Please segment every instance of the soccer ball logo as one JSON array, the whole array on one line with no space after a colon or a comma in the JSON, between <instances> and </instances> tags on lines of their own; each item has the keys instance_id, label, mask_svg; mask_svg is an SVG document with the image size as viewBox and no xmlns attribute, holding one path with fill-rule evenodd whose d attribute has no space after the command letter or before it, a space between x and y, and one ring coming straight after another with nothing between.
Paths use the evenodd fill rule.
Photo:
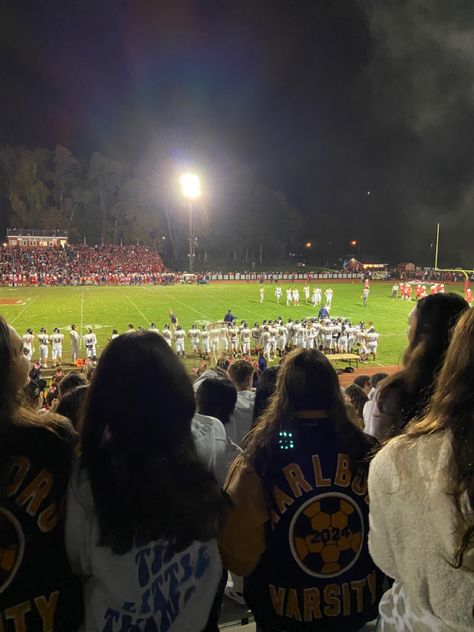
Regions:
<instances>
[{"instance_id":1,"label":"soccer ball logo","mask_svg":"<svg viewBox=\"0 0 474 632\"><path fill-rule=\"evenodd\" d=\"M5 509L0 509L0 594L5 590L14 578L23 558L24 550L24 539L23 532L19 523L13 514Z\"/></svg>"},{"instance_id":2,"label":"soccer ball logo","mask_svg":"<svg viewBox=\"0 0 474 632\"><path fill-rule=\"evenodd\" d=\"M289 532L290 545L293 556L298 564L307 574L321 578L329 578L334 577L349 569L358 559L364 539L364 526L362 514L359 508L351 498L343 494L335 493L327 493L313 498L304 504L292 519Z\"/></svg>"}]
</instances>

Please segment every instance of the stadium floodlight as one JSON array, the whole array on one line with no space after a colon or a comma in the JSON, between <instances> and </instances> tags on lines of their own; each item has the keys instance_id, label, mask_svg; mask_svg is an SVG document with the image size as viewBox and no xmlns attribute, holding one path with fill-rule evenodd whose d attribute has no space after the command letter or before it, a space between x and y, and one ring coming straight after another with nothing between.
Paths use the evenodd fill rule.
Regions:
<instances>
[{"instance_id":1,"label":"stadium floodlight","mask_svg":"<svg viewBox=\"0 0 474 632\"><path fill-rule=\"evenodd\" d=\"M195 174L191 173L186 173L181 176L180 181L182 193L185 198L192 200L198 198L201 194L201 185L199 177Z\"/></svg>"},{"instance_id":2,"label":"stadium floodlight","mask_svg":"<svg viewBox=\"0 0 474 632\"><path fill-rule=\"evenodd\" d=\"M193 220L192 216L193 212L192 204L193 200L199 198L201 194L201 185L199 177L195 174L191 173L184 173L180 178L181 192L188 202L189 214L189 272L193 273L194 245L193 224Z\"/></svg>"}]
</instances>

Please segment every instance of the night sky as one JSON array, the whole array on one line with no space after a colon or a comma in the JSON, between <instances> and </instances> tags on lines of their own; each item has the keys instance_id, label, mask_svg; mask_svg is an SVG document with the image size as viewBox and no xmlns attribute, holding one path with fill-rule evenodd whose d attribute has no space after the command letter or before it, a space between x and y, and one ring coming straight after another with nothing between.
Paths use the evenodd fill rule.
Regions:
<instances>
[{"instance_id":1,"label":"night sky","mask_svg":"<svg viewBox=\"0 0 474 632\"><path fill-rule=\"evenodd\" d=\"M307 235L322 252L335 247L339 256L350 251L349 240L357 239L363 259L432 263L436 220L442 225L440 266L474 266L474 2L470 0L380 0L357 2L350 0L94 0L3 0L0 7L0 74L3 88L0 103L0 143L48 147L63 144L82 157L98 150L112 158L134 161L151 160L155 152L180 162L199 166L211 197L214 183L225 181L222 167L228 159L247 164L266 185L281 192L307 223Z\"/></svg>"}]
</instances>

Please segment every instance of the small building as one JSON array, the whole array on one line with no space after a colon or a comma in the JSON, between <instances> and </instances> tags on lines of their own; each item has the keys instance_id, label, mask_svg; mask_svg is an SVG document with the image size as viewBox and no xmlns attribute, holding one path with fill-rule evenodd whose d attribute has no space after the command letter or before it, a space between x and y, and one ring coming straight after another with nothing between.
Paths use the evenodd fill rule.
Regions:
<instances>
[{"instance_id":1,"label":"small building","mask_svg":"<svg viewBox=\"0 0 474 632\"><path fill-rule=\"evenodd\" d=\"M63 230L41 229L26 229L8 228L7 233L6 247L64 247L68 242L68 232Z\"/></svg>"},{"instance_id":2,"label":"small building","mask_svg":"<svg viewBox=\"0 0 474 632\"><path fill-rule=\"evenodd\" d=\"M416 269L416 265L413 263L410 262L406 263L399 263L397 267L398 272L401 274L407 274L414 273Z\"/></svg>"}]
</instances>

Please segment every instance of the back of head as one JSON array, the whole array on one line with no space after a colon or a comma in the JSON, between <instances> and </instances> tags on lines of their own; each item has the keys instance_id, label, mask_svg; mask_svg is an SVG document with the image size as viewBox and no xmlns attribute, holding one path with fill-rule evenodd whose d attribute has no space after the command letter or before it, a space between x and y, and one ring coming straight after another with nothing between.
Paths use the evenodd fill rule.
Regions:
<instances>
[{"instance_id":1,"label":"back of head","mask_svg":"<svg viewBox=\"0 0 474 632\"><path fill-rule=\"evenodd\" d=\"M265 479L271 468L271 464L279 457L278 436L282 424L299 424L303 423L297 414L303 411L322 411L332 424L346 452L355 466L365 459L368 449L368 444L360 430L353 425L348 418L336 373L327 358L317 350L296 349L288 354L281 366L277 378L275 391L259 422L252 431L246 449L247 457ZM267 486L271 482L267 478ZM304 449L303 445L298 449Z\"/></svg>"},{"instance_id":2,"label":"back of head","mask_svg":"<svg viewBox=\"0 0 474 632\"><path fill-rule=\"evenodd\" d=\"M441 293L424 297L418 302L410 319L409 344L404 356L404 368L398 373L386 379L381 387L380 396L380 402L383 410L384 401L389 393L395 391L403 406L399 420L394 422L394 433L398 432L412 419L421 415L430 401L434 386L436 376L443 363L450 341L453 328L462 313L468 308L468 304L461 296L451 293Z\"/></svg>"},{"instance_id":3,"label":"back of head","mask_svg":"<svg viewBox=\"0 0 474 632\"><path fill-rule=\"evenodd\" d=\"M207 540L214 536L224 506L220 491L212 476L199 461L191 435L191 422L195 408L192 385L183 365L162 336L152 332L138 331L124 334L111 341L102 354L86 399L82 421L82 462L88 473L100 528L99 544L109 546L115 553L124 553L132 547L135 536L147 542L164 538L177 550L185 549L193 540Z\"/></svg>"},{"instance_id":4,"label":"back of head","mask_svg":"<svg viewBox=\"0 0 474 632\"><path fill-rule=\"evenodd\" d=\"M405 360L409 361L411 355L422 345L425 356L434 353L438 356L443 356L450 342L451 332L459 317L468 307L467 303L460 295L452 293L440 293L434 295L430 295L418 301L415 310L415 318L410 338L410 343L405 356Z\"/></svg>"},{"instance_id":5,"label":"back of head","mask_svg":"<svg viewBox=\"0 0 474 632\"><path fill-rule=\"evenodd\" d=\"M373 374L370 379L370 384L372 388L376 388L376 387L379 383L380 382L387 377L388 377L388 373L384 372L379 372L374 374Z\"/></svg>"},{"instance_id":6,"label":"back of head","mask_svg":"<svg viewBox=\"0 0 474 632\"><path fill-rule=\"evenodd\" d=\"M368 401L368 397L362 388L354 383L347 386L345 390L345 394L349 397L351 403L354 408L359 416L362 417L363 410L364 404Z\"/></svg>"},{"instance_id":7,"label":"back of head","mask_svg":"<svg viewBox=\"0 0 474 632\"><path fill-rule=\"evenodd\" d=\"M73 388L69 389L62 395L57 408L56 413L69 419L76 430L78 428L79 420L82 406L84 402L89 386L87 382Z\"/></svg>"},{"instance_id":8,"label":"back of head","mask_svg":"<svg viewBox=\"0 0 474 632\"><path fill-rule=\"evenodd\" d=\"M255 394L253 417L253 423L255 423L258 418L265 410L269 400L275 391L278 372L279 372L280 366L276 365L264 370L260 376L257 386Z\"/></svg>"},{"instance_id":9,"label":"back of head","mask_svg":"<svg viewBox=\"0 0 474 632\"><path fill-rule=\"evenodd\" d=\"M215 417L221 421L224 425L228 424L237 400L237 391L235 386L230 379L214 378L207 378L200 384L196 394L196 401L198 412L207 415Z\"/></svg>"},{"instance_id":10,"label":"back of head","mask_svg":"<svg viewBox=\"0 0 474 632\"><path fill-rule=\"evenodd\" d=\"M244 360L239 360L230 365L228 372L229 376L234 383L238 388L246 387L248 384L253 373L253 369L252 365L248 362Z\"/></svg>"},{"instance_id":11,"label":"back of head","mask_svg":"<svg viewBox=\"0 0 474 632\"><path fill-rule=\"evenodd\" d=\"M354 383L362 389L370 385L370 377L367 375L360 375L356 377L355 377L353 381L353 385Z\"/></svg>"},{"instance_id":12,"label":"back of head","mask_svg":"<svg viewBox=\"0 0 474 632\"><path fill-rule=\"evenodd\" d=\"M71 371L63 377L59 383L59 395L62 397L65 393L78 387L84 385L88 383L87 377L83 374L76 371Z\"/></svg>"}]
</instances>

